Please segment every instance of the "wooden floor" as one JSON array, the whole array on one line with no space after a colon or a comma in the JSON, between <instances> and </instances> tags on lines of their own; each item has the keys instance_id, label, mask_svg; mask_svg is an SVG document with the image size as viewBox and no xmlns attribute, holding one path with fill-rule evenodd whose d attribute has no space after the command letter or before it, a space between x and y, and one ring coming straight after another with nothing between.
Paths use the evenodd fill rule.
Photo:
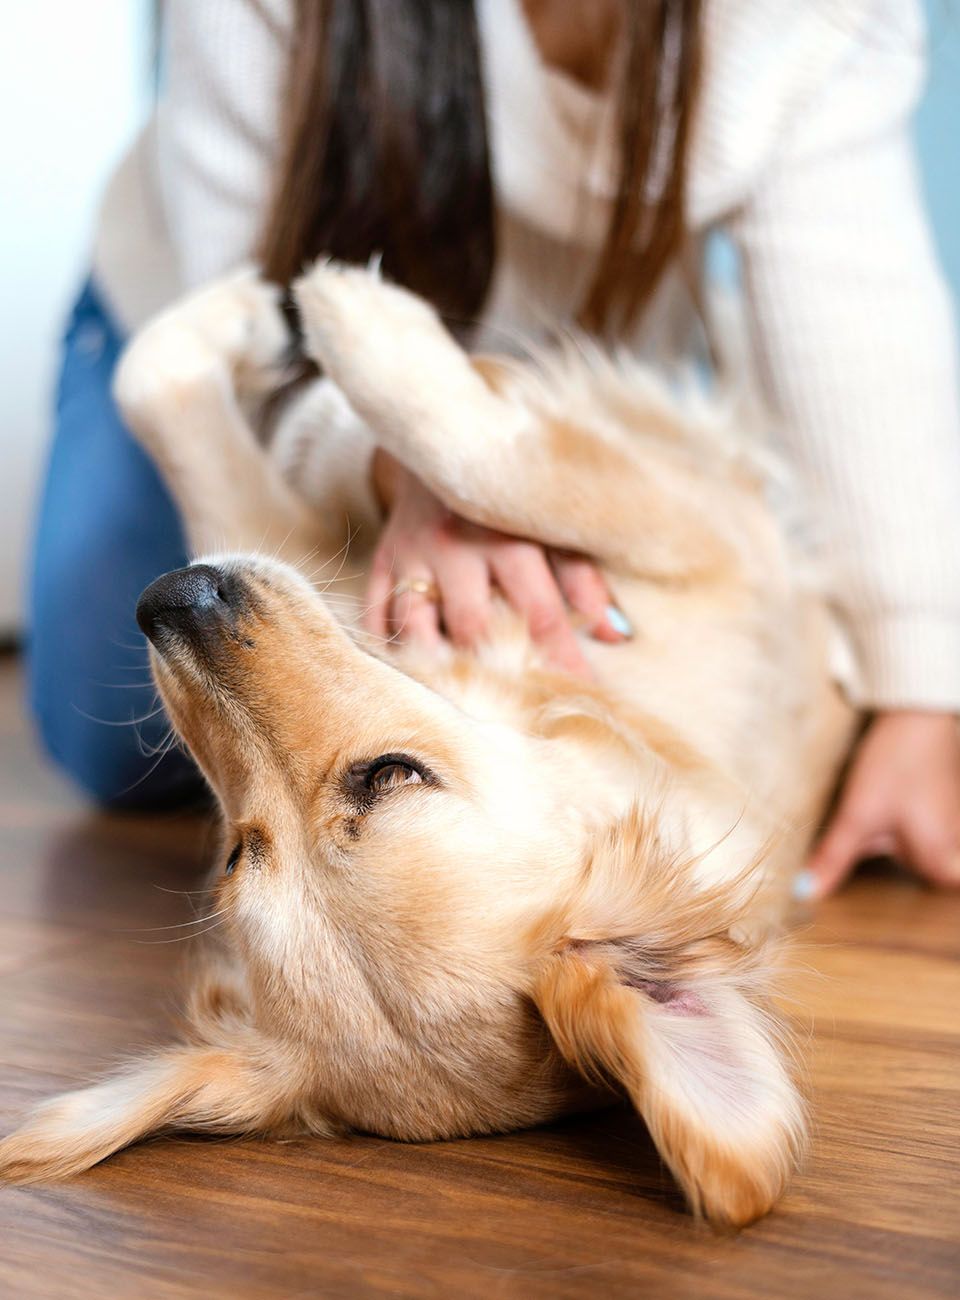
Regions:
<instances>
[{"instance_id":1,"label":"wooden floor","mask_svg":"<svg viewBox=\"0 0 960 1300\"><path fill-rule=\"evenodd\" d=\"M608 1296L899 1300L960 1295L960 898L931 894L903 877L860 879L822 910L804 938L796 996L812 1026L810 1082L817 1126L811 1155L778 1212L738 1237L716 1237L686 1216L639 1123L622 1109L509 1137L409 1146L365 1138L286 1142L165 1139L134 1148L65 1186L0 1190L0 1297L204 1297L541 1297ZM95 817L40 760L19 716L17 667L0 662L0 1133L30 1104L164 1033L174 1007L183 946L145 928L171 925L192 915L181 891L197 885L207 831L195 820Z\"/></svg>"}]
</instances>

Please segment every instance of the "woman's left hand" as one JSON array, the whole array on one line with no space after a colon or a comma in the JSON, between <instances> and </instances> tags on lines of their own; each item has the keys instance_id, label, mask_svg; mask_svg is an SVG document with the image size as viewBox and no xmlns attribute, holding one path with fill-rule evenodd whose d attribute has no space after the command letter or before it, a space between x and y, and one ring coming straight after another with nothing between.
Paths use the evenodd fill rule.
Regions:
<instances>
[{"instance_id":1,"label":"woman's left hand","mask_svg":"<svg viewBox=\"0 0 960 1300\"><path fill-rule=\"evenodd\" d=\"M821 897L835 890L861 859L873 856L893 856L931 882L941 886L960 886L960 726L955 715L914 711L893 711L876 716L856 750L837 809L797 886L800 896Z\"/></svg>"},{"instance_id":2,"label":"woman's left hand","mask_svg":"<svg viewBox=\"0 0 960 1300\"><path fill-rule=\"evenodd\" d=\"M620 643L632 634L624 615L613 604L602 573L586 557L547 548L533 542L475 525L451 512L417 477L382 450L373 459L373 486L386 518L373 558L364 625L373 634L436 645L444 634L457 646L473 647L483 640L492 615L492 595L496 589L528 625L532 638L552 666L589 678L590 670L571 621L575 614L596 640Z\"/></svg>"}]
</instances>

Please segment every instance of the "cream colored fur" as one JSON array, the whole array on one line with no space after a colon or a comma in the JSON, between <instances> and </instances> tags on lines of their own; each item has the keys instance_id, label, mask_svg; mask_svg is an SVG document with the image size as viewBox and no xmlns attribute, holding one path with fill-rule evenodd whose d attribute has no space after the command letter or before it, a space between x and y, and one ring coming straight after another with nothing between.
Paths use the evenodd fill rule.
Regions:
<instances>
[{"instance_id":1,"label":"cream colored fur","mask_svg":"<svg viewBox=\"0 0 960 1300\"><path fill-rule=\"evenodd\" d=\"M768 1002L791 874L798 868L847 741L850 719L827 673L827 614L765 500L763 476L735 432L673 398L648 373L570 348L536 365L466 357L425 304L368 271L321 263L295 287L309 350L327 378L281 420L271 457L255 436L258 403L277 381L286 338L275 289L243 275L191 297L145 328L128 349L116 378L119 403L177 497L194 550L242 585L247 605L236 634L201 659L186 642L166 643L152 663L166 707L222 802L225 850L242 845L235 871L216 882L228 939L197 980L191 1012L194 1040L132 1065L118 1078L49 1104L0 1146L0 1174L20 1181L76 1173L156 1128L327 1132L352 1127L410 1140L509 1129L598 1103L618 1089L632 1097L694 1208L719 1224L745 1224L774 1204L803 1146L804 1113ZM628 644L585 643L595 680L578 682L545 667L520 624L503 608L488 642L471 655L372 644L357 628L372 529L362 526L369 495L348 492L351 428L358 448L379 444L406 463L451 507L474 521L595 556L638 633ZM399 752L417 762L376 798L354 790L370 759Z\"/></svg>"}]
</instances>

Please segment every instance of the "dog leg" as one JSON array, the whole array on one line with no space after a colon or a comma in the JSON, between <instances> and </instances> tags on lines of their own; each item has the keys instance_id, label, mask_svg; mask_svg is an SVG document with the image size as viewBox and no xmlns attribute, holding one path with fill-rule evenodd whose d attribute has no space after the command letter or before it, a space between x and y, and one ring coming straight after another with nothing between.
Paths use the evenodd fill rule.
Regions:
<instances>
[{"instance_id":1,"label":"dog leg","mask_svg":"<svg viewBox=\"0 0 960 1300\"><path fill-rule=\"evenodd\" d=\"M244 272L196 293L158 317L137 334L121 358L114 384L115 397L127 422L158 466L180 510L193 555L224 550L263 550L295 564L310 556L336 554L345 539L319 512L313 512L292 490L256 438L241 407L241 397L266 394L274 385L289 336L278 308L278 290Z\"/></svg>"},{"instance_id":2,"label":"dog leg","mask_svg":"<svg viewBox=\"0 0 960 1300\"><path fill-rule=\"evenodd\" d=\"M295 287L308 349L345 393L353 408L370 426L377 441L416 473L450 508L478 523L590 554L619 570L665 580L712 575L725 568L733 554L719 532L707 487L675 453L653 457L579 427L533 413L520 402L498 395L443 327L434 311L422 300L363 269L327 262L316 265Z\"/></svg>"}]
</instances>

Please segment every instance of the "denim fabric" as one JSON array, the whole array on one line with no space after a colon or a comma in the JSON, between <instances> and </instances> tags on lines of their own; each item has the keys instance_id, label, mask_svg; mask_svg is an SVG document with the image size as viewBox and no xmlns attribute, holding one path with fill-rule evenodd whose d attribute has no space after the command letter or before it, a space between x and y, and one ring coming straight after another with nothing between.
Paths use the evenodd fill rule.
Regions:
<instances>
[{"instance_id":1,"label":"denim fabric","mask_svg":"<svg viewBox=\"0 0 960 1300\"><path fill-rule=\"evenodd\" d=\"M178 749L159 757L168 729L148 670L146 644L134 620L138 593L157 575L186 563L185 545L175 508L155 469L122 423L111 395L112 374L124 340L91 283L81 292L65 336L56 404L55 431L41 500L29 586L28 683L30 709L48 753L91 796L105 805L132 808L171 806L197 800L203 784L192 761Z\"/></svg>"}]
</instances>

